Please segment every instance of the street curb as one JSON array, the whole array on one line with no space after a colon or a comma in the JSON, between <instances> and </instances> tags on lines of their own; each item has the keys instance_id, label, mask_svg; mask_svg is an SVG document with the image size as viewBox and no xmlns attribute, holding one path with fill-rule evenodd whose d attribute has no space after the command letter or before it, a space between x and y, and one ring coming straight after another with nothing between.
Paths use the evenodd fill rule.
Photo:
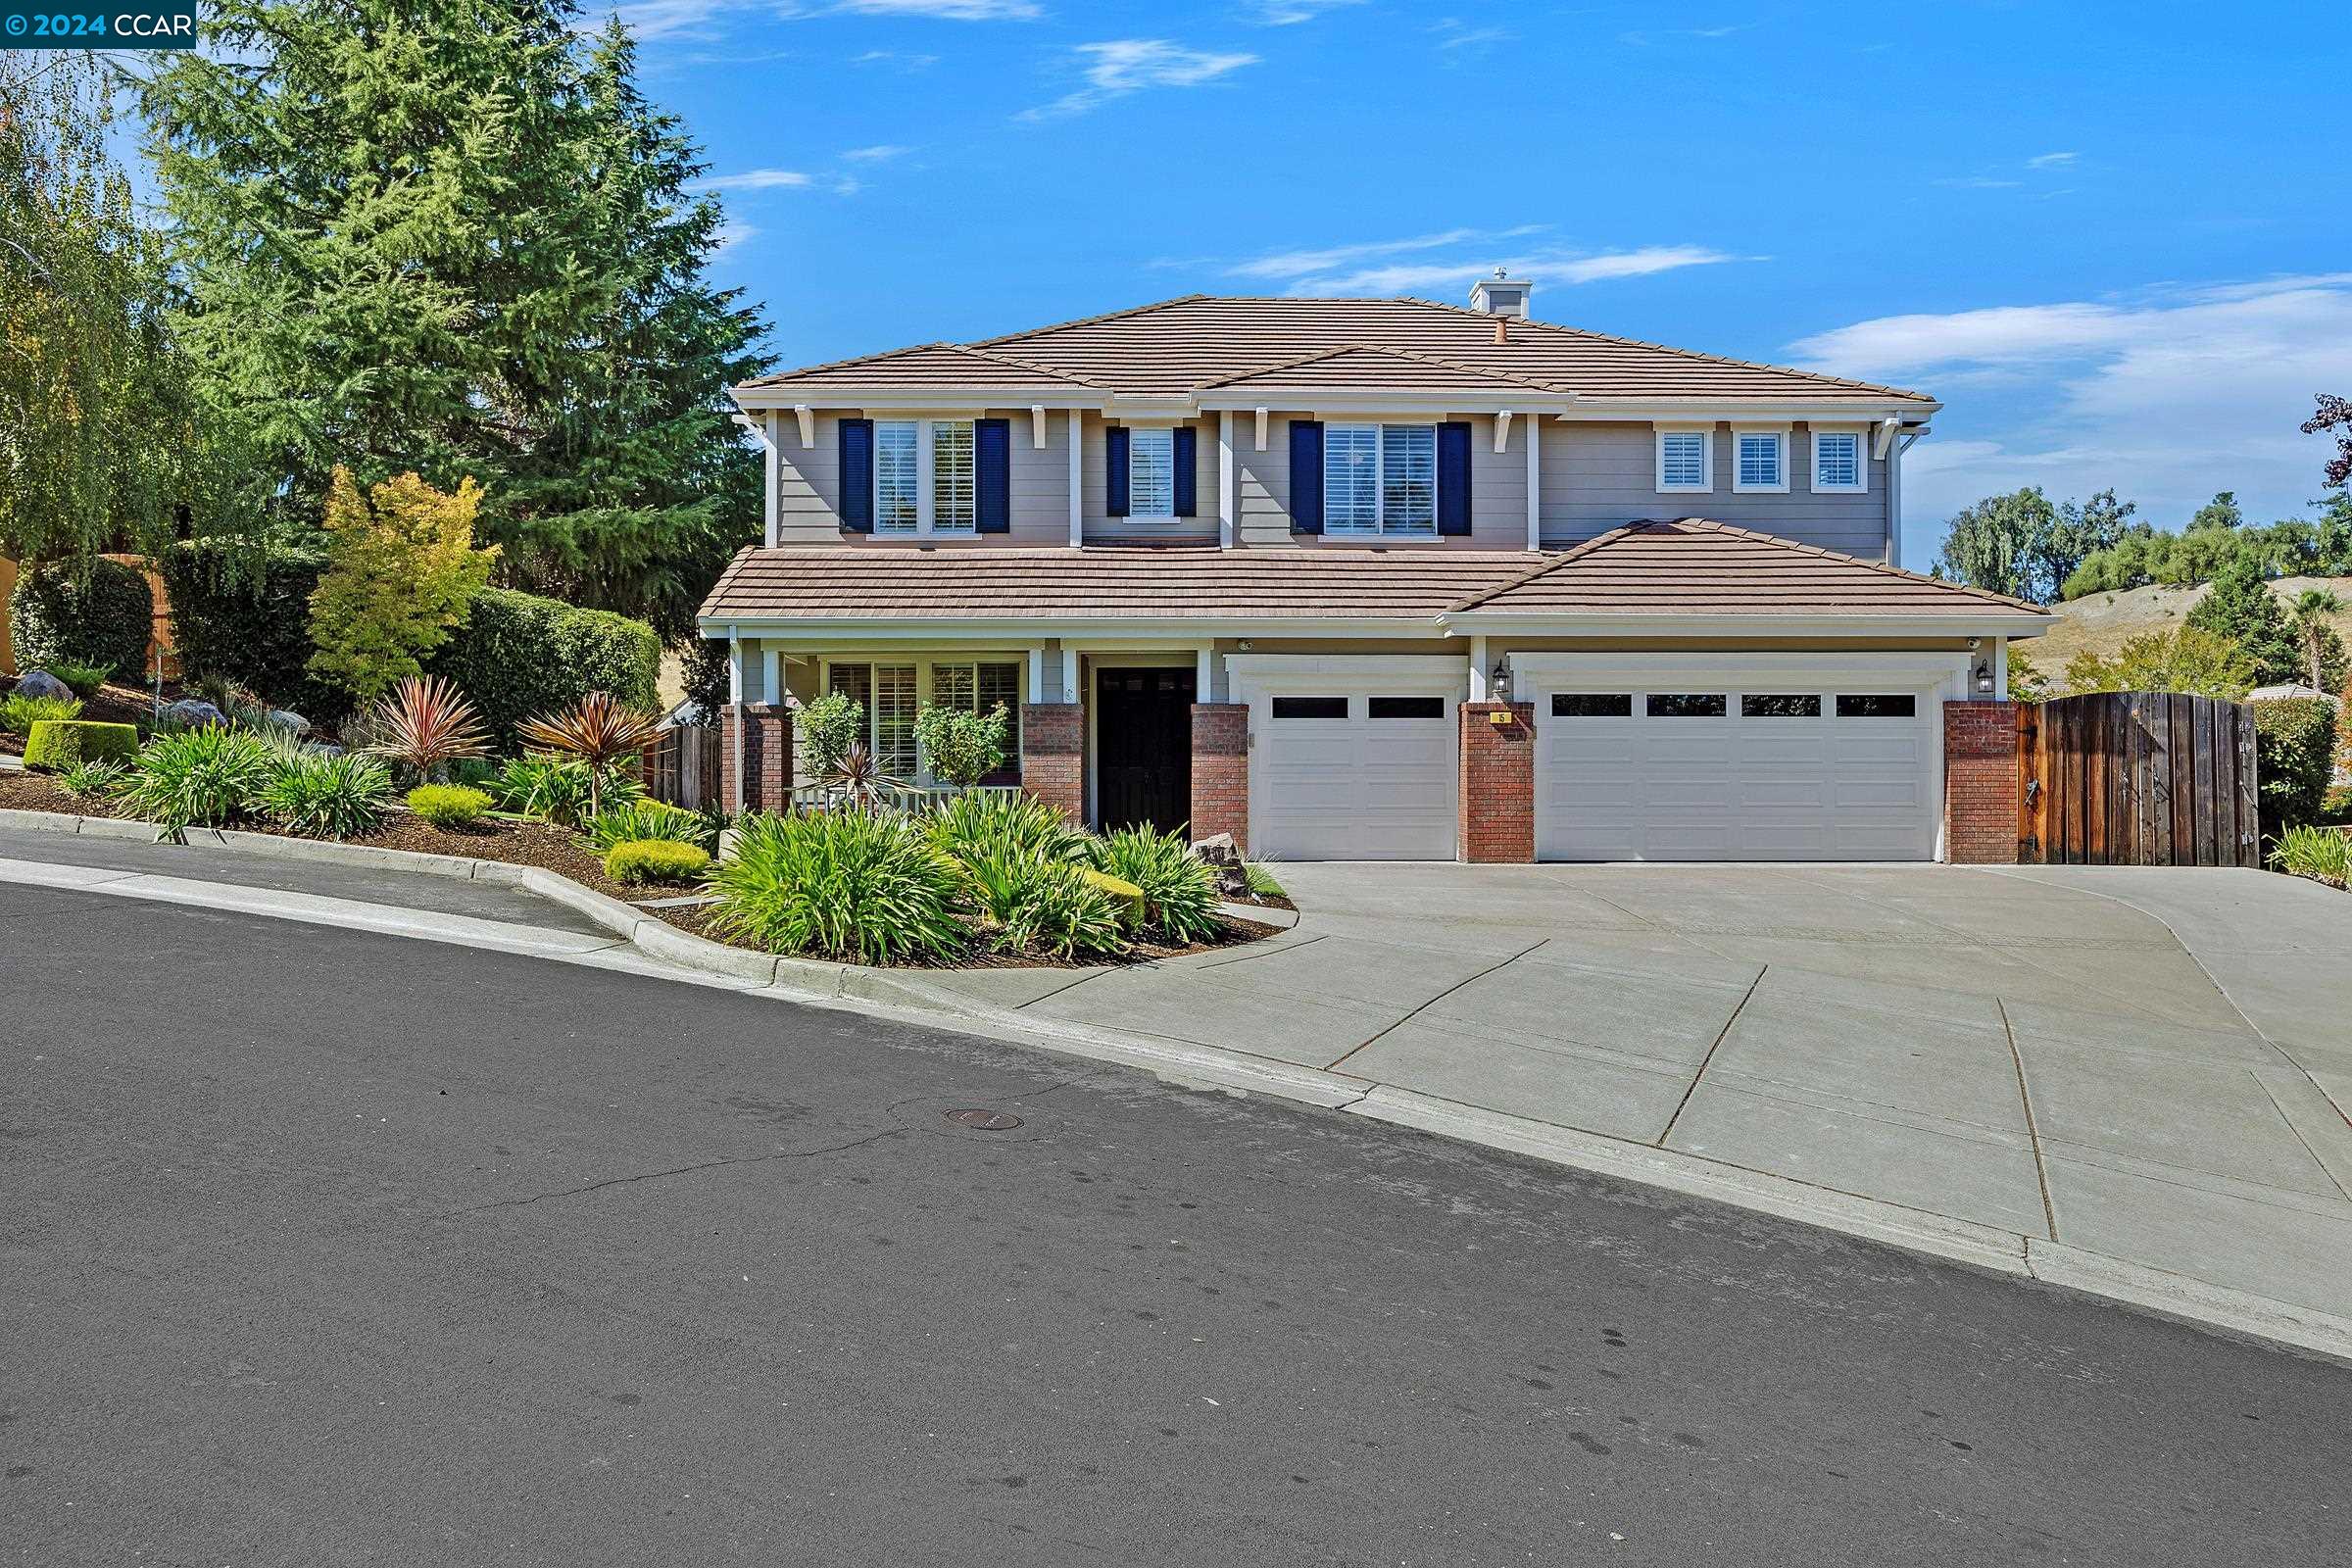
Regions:
<instances>
[{"instance_id":1,"label":"street curb","mask_svg":"<svg viewBox=\"0 0 2352 1568\"><path fill-rule=\"evenodd\" d=\"M190 829L195 842L268 857L442 875L520 888L571 908L613 935L615 948L568 950L506 942L500 950L583 965L616 968L988 1038L1148 1072L1183 1086L1269 1096L1793 1221L1971 1267L2125 1304L2205 1330L2258 1340L2352 1365L2352 1318L2222 1287L2067 1245L1658 1149L1217 1048L1044 1019L962 996L905 972L763 955L705 940L561 875L538 867L233 831ZM7 878L46 886L193 904L214 888L220 907L465 945L468 932L503 924L441 913L318 898L302 914L264 908L266 890L139 872L120 872L97 879ZM0 828L154 842L150 824L0 808ZM327 905L386 910L386 915L338 920Z\"/></svg>"}]
</instances>

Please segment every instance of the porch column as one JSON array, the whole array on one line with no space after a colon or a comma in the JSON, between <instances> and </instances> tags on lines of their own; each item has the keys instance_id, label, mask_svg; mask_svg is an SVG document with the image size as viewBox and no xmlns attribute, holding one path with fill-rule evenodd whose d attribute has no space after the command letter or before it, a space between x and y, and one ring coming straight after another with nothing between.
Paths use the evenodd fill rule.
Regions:
<instances>
[{"instance_id":1,"label":"porch column","mask_svg":"<svg viewBox=\"0 0 2352 1568\"><path fill-rule=\"evenodd\" d=\"M1527 863L1535 860L1533 704L1465 703L1460 706L1460 767L1457 806L1458 819L1457 854L1463 861L1471 863Z\"/></svg>"},{"instance_id":2,"label":"porch column","mask_svg":"<svg viewBox=\"0 0 2352 1568\"><path fill-rule=\"evenodd\" d=\"M1247 852L1249 821L1249 710L1246 705L1198 702L1191 708L1191 771L1190 837L1194 843L1220 834L1230 834L1237 848Z\"/></svg>"},{"instance_id":3,"label":"porch column","mask_svg":"<svg viewBox=\"0 0 2352 1568\"><path fill-rule=\"evenodd\" d=\"M1948 701L1943 704L1944 858L1953 864L2013 864L2019 861L2020 788L2018 704L2010 701Z\"/></svg>"},{"instance_id":4,"label":"porch column","mask_svg":"<svg viewBox=\"0 0 2352 1568\"><path fill-rule=\"evenodd\" d=\"M1023 703L1021 712L1021 786L1024 792L1061 809L1072 822L1083 822L1085 813L1084 777L1084 709L1079 703Z\"/></svg>"}]
</instances>

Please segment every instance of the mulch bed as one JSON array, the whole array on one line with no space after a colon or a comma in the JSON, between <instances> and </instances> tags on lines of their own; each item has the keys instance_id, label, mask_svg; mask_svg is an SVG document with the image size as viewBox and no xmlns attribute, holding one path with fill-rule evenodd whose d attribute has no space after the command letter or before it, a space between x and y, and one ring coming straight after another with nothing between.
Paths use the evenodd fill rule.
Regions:
<instances>
[{"instance_id":1,"label":"mulch bed","mask_svg":"<svg viewBox=\"0 0 2352 1568\"><path fill-rule=\"evenodd\" d=\"M631 903L692 895L693 888L620 885L605 875L600 858L578 846L570 830L536 821L490 820L467 830L438 828L400 811L377 833L345 842L375 847L522 864L553 871L612 898ZM72 796L47 774L10 771L0 774L0 808L47 811L121 820L131 815L110 801ZM1084 959L1088 963L1137 964L1257 940L1279 934L1279 928L1229 918L1222 920L1220 939L1189 945L1167 945L1140 939L1122 956ZM973 949L957 961L913 962L892 967L938 968L1057 967L1059 960L1036 956L988 952L976 936ZM667 924L710 940L754 951L763 951L709 929L718 906L704 905L644 910ZM266 821L234 824L244 831L276 833Z\"/></svg>"}]
</instances>

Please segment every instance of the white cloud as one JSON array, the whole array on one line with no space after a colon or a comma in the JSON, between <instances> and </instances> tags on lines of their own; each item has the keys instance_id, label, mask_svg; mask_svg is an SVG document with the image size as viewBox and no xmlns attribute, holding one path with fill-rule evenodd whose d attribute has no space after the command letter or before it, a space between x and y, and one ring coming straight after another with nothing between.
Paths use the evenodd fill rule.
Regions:
<instances>
[{"instance_id":1,"label":"white cloud","mask_svg":"<svg viewBox=\"0 0 2352 1568\"><path fill-rule=\"evenodd\" d=\"M1450 299L1496 266L1533 282L1575 285L1748 259L1698 245L1664 245L1613 251L1586 251L1557 246L1514 252L1493 243L1542 232L1544 225L1524 225L1498 230L1460 228L1402 238L1274 253L1226 265L1226 274L1276 283L1293 295L1376 295L1428 292Z\"/></svg>"},{"instance_id":2,"label":"white cloud","mask_svg":"<svg viewBox=\"0 0 2352 1568\"><path fill-rule=\"evenodd\" d=\"M721 18L730 13L758 10L784 22L840 14L966 22L1031 21L1043 16L1043 8L1033 0L835 0L830 4L801 4L791 0L762 5L760 0L631 0L614 8L618 17L641 41L671 37L712 39L722 35ZM898 59L931 63L935 56L907 56L877 49L859 57L859 61Z\"/></svg>"},{"instance_id":3,"label":"white cloud","mask_svg":"<svg viewBox=\"0 0 2352 1568\"><path fill-rule=\"evenodd\" d=\"M1472 51L1482 53L1495 45L1510 40L1517 36L1505 28L1491 25L1473 26L1456 18L1447 17L1433 24L1428 30L1439 35L1439 48L1443 51Z\"/></svg>"},{"instance_id":4,"label":"white cloud","mask_svg":"<svg viewBox=\"0 0 2352 1568\"><path fill-rule=\"evenodd\" d=\"M1115 98L1151 87L1190 87L1205 84L1260 60L1250 53L1195 50L1163 39L1126 39L1077 45L1071 52L1079 59L1084 85L1050 104L1024 111L1018 118L1031 121L1082 114Z\"/></svg>"},{"instance_id":5,"label":"white cloud","mask_svg":"<svg viewBox=\"0 0 2352 1568\"><path fill-rule=\"evenodd\" d=\"M717 230L716 244L711 252L712 256L721 255L746 243L761 232L758 227L740 220L730 220Z\"/></svg>"},{"instance_id":6,"label":"white cloud","mask_svg":"<svg viewBox=\"0 0 2352 1568\"><path fill-rule=\"evenodd\" d=\"M1880 318L1802 339L1791 351L1812 368L1943 391L1949 406L1937 421L1953 439L1928 441L1906 465L1905 505L1913 519L1937 519L1982 495L2038 482L2060 495L2082 495L2112 484L2157 521L2179 521L2217 489L2235 488L2256 516L2295 512L2318 490L2322 444L2297 430L2314 393L2339 381L2352 359L2352 271L2190 287L2165 286L2129 300L2080 301Z\"/></svg>"},{"instance_id":7,"label":"white cloud","mask_svg":"<svg viewBox=\"0 0 2352 1568\"><path fill-rule=\"evenodd\" d=\"M894 160L913 151L909 147L892 144L880 144L850 149L841 154L843 161L864 163L876 163Z\"/></svg>"},{"instance_id":8,"label":"white cloud","mask_svg":"<svg viewBox=\"0 0 2352 1568\"><path fill-rule=\"evenodd\" d=\"M2034 156L2026 161L2026 168L2036 170L2057 169L2072 165L2080 158L2079 152L2061 151Z\"/></svg>"},{"instance_id":9,"label":"white cloud","mask_svg":"<svg viewBox=\"0 0 2352 1568\"><path fill-rule=\"evenodd\" d=\"M839 0L829 10L851 14L889 17L914 17L965 22L1033 21L1043 14L1041 6L1029 0Z\"/></svg>"},{"instance_id":10,"label":"white cloud","mask_svg":"<svg viewBox=\"0 0 2352 1568\"><path fill-rule=\"evenodd\" d=\"M1960 176L1935 179L1932 183L1939 187L1969 189L2001 189L2016 188L2021 181L1985 176Z\"/></svg>"},{"instance_id":11,"label":"white cloud","mask_svg":"<svg viewBox=\"0 0 2352 1568\"><path fill-rule=\"evenodd\" d=\"M694 188L709 191L752 191L807 187L812 183L811 176L804 172L778 169L760 169L737 173L707 178L694 182Z\"/></svg>"},{"instance_id":12,"label":"white cloud","mask_svg":"<svg viewBox=\"0 0 2352 1568\"><path fill-rule=\"evenodd\" d=\"M1257 0L1250 9L1251 19L1263 25L1274 26L1294 25L1310 22L1326 13L1363 3L1363 0Z\"/></svg>"},{"instance_id":13,"label":"white cloud","mask_svg":"<svg viewBox=\"0 0 2352 1568\"><path fill-rule=\"evenodd\" d=\"M941 58L937 54L915 53L879 49L865 51L854 57L850 63L857 65L891 65L906 71L921 71L937 64Z\"/></svg>"},{"instance_id":14,"label":"white cloud","mask_svg":"<svg viewBox=\"0 0 2352 1568\"><path fill-rule=\"evenodd\" d=\"M639 41L672 37L707 38L718 35L711 24L721 12L733 9L732 0L638 0L615 7L614 14Z\"/></svg>"},{"instance_id":15,"label":"white cloud","mask_svg":"<svg viewBox=\"0 0 2352 1568\"><path fill-rule=\"evenodd\" d=\"M1636 30L1621 32L1617 41L1631 46L1643 47L1657 41L1684 38L1710 40L1725 38L1749 29L1754 24L1741 24L1711 26L1656 30Z\"/></svg>"}]
</instances>

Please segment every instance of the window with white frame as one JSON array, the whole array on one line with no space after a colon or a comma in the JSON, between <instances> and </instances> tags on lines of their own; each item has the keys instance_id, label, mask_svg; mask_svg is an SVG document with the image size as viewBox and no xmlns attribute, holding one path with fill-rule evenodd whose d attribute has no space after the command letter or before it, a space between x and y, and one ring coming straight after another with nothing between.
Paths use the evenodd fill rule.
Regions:
<instances>
[{"instance_id":1,"label":"window with white frame","mask_svg":"<svg viewBox=\"0 0 2352 1568\"><path fill-rule=\"evenodd\" d=\"M1812 431L1813 473L1812 488L1815 492L1860 492L1866 488L1866 469L1862 447L1863 437L1858 431L1817 430Z\"/></svg>"},{"instance_id":2,"label":"window with white frame","mask_svg":"<svg viewBox=\"0 0 2352 1568\"><path fill-rule=\"evenodd\" d=\"M919 421L876 421L874 425L874 528L877 533L912 534L921 528L919 460L921 426Z\"/></svg>"},{"instance_id":3,"label":"window with white frame","mask_svg":"<svg viewBox=\"0 0 2352 1568\"><path fill-rule=\"evenodd\" d=\"M835 663L829 666L828 690L848 695L860 704L865 712L866 742L880 773L896 779L912 781L919 763L914 732L918 668L913 663Z\"/></svg>"},{"instance_id":4,"label":"window with white frame","mask_svg":"<svg viewBox=\"0 0 2352 1568\"><path fill-rule=\"evenodd\" d=\"M878 534L971 534L977 529L975 458L973 419L875 420L874 425L874 528ZM925 514L924 475L930 477L928 517Z\"/></svg>"},{"instance_id":5,"label":"window with white frame","mask_svg":"<svg viewBox=\"0 0 2352 1568\"><path fill-rule=\"evenodd\" d=\"M1129 430L1129 515L1130 519L1166 519L1174 516L1174 429L1136 427Z\"/></svg>"},{"instance_id":6,"label":"window with white frame","mask_svg":"<svg viewBox=\"0 0 2352 1568\"><path fill-rule=\"evenodd\" d=\"M984 715L1002 706L1008 716L1004 761L992 777L1017 777L1020 737L1020 712L1023 667L1015 662L932 663L931 668L931 702L937 706Z\"/></svg>"},{"instance_id":7,"label":"window with white frame","mask_svg":"<svg viewBox=\"0 0 2352 1568\"><path fill-rule=\"evenodd\" d=\"M1703 429L1669 429L1656 432L1656 487L1659 492L1690 491L1703 492L1712 489L1710 432Z\"/></svg>"},{"instance_id":8,"label":"window with white frame","mask_svg":"<svg viewBox=\"0 0 2352 1568\"><path fill-rule=\"evenodd\" d=\"M1739 491L1785 491L1788 487L1786 472L1786 431L1735 431L1735 489Z\"/></svg>"},{"instance_id":9,"label":"window with white frame","mask_svg":"<svg viewBox=\"0 0 2352 1568\"><path fill-rule=\"evenodd\" d=\"M1326 534L1434 536L1436 532L1436 426L1428 424L1399 425L1326 424L1324 435L1324 530Z\"/></svg>"}]
</instances>

